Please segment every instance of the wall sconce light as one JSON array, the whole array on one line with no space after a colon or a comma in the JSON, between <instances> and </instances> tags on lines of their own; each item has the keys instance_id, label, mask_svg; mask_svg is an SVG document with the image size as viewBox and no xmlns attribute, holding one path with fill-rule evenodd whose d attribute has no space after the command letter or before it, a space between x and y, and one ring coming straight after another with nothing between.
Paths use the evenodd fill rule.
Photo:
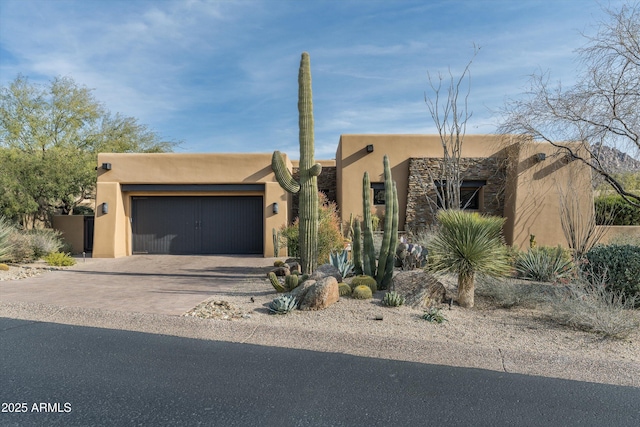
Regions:
<instances>
[{"instance_id":1,"label":"wall sconce light","mask_svg":"<svg viewBox=\"0 0 640 427\"><path fill-rule=\"evenodd\" d=\"M107 202L103 202L101 206L101 210L102 214L107 214L108 212L108 204Z\"/></svg>"},{"instance_id":2,"label":"wall sconce light","mask_svg":"<svg viewBox=\"0 0 640 427\"><path fill-rule=\"evenodd\" d=\"M546 154L544 153L538 153L534 156L536 157L536 161L539 162L544 161L546 158Z\"/></svg>"},{"instance_id":3,"label":"wall sconce light","mask_svg":"<svg viewBox=\"0 0 640 427\"><path fill-rule=\"evenodd\" d=\"M111 163L102 163L101 168L102 169L107 170L111 170L112 168L112 167Z\"/></svg>"},{"instance_id":4,"label":"wall sconce light","mask_svg":"<svg viewBox=\"0 0 640 427\"><path fill-rule=\"evenodd\" d=\"M273 214L278 214L279 212L279 205L276 201L274 204L273 202L272 208Z\"/></svg>"},{"instance_id":5,"label":"wall sconce light","mask_svg":"<svg viewBox=\"0 0 640 427\"><path fill-rule=\"evenodd\" d=\"M373 144L370 144L366 146L366 152L368 153L372 153L374 150L374 148Z\"/></svg>"}]
</instances>

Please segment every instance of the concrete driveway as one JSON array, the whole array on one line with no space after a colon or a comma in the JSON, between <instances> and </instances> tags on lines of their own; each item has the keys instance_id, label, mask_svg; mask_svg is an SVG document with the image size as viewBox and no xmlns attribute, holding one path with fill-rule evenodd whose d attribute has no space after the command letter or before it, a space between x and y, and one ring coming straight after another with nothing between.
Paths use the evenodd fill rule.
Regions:
<instances>
[{"instance_id":1,"label":"concrete driveway","mask_svg":"<svg viewBox=\"0 0 640 427\"><path fill-rule=\"evenodd\" d=\"M79 307L131 312L180 315L218 292L225 292L243 295L243 285L251 281L263 281L274 259L251 256L183 256L161 255L137 255L115 259L79 259L77 265L66 270L46 272L39 276L24 279L0 282L0 301L11 303L38 303L69 307ZM247 293L247 298L256 293Z\"/></svg>"}]
</instances>

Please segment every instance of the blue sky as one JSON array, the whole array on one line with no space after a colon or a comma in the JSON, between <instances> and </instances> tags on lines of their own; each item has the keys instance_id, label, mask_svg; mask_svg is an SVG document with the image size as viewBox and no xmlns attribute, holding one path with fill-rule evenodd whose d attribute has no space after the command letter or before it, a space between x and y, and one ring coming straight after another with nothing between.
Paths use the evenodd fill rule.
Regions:
<instances>
[{"instance_id":1,"label":"blue sky","mask_svg":"<svg viewBox=\"0 0 640 427\"><path fill-rule=\"evenodd\" d=\"M469 108L473 113L466 133L493 133L500 118L497 112L508 98L516 98L526 90L529 74L550 70L552 79L570 86L578 68L573 51L586 43L580 32L594 35L596 22L604 17L601 4L617 7L620 1L570 0L397 0L315 0L213 1L187 0L0 0L0 84L6 85L21 73L35 83L44 83L56 76L70 76L79 84L94 89L94 96L112 112L135 117L166 139L183 141L178 152L269 152L278 149L298 159L297 74L301 52L310 52L313 82L316 147L316 158L333 159L340 134L367 133L436 133L423 98L429 86L426 72L459 74L473 54L473 43L482 47L471 68L472 81Z\"/></svg>"}]
</instances>

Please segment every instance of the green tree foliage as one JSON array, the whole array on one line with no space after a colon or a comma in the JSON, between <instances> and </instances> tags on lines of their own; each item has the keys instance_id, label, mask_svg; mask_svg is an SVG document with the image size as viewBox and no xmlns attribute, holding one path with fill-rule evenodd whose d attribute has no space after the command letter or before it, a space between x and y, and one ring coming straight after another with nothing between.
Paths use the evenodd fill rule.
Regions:
<instances>
[{"instance_id":1,"label":"green tree foliage","mask_svg":"<svg viewBox=\"0 0 640 427\"><path fill-rule=\"evenodd\" d=\"M49 227L52 215L56 212L69 213L81 201L91 197L95 190L96 178L95 167L98 152L168 152L175 146L175 142L162 141L159 136L134 118L111 114L94 97L90 89L79 85L70 77L57 77L46 85L33 84L25 77L20 75L0 92L0 199L0 214L20 223L26 227L33 227L39 220Z\"/></svg>"},{"instance_id":2,"label":"green tree foliage","mask_svg":"<svg viewBox=\"0 0 640 427\"><path fill-rule=\"evenodd\" d=\"M594 199L597 225L640 225L640 208L634 206L627 202L620 195L609 195L605 196L599 196Z\"/></svg>"}]
</instances>

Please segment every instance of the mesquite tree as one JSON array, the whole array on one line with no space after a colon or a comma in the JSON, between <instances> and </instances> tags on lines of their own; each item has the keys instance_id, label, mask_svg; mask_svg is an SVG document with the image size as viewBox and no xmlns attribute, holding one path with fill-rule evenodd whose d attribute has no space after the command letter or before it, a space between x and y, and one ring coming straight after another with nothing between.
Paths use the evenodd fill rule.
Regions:
<instances>
[{"instance_id":1,"label":"mesquite tree","mask_svg":"<svg viewBox=\"0 0 640 427\"><path fill-rule=\"evenodd\" d=\"M321 173L322 166L314 161L314 128L312 94L310 61L308 52L303 52L301 59L298 78L299 88L298 102L299 118L299 139L300 143L299 182L295 181L286 167L282 155L278 150L274 152L272 158L272 168L278 181L282 188L291 193L300 193L299 204L299 236L300 262L303 273L308 274L314 271L317 266L317 242L319 214L317 176Z\"/></svg>"}]
</instances>

